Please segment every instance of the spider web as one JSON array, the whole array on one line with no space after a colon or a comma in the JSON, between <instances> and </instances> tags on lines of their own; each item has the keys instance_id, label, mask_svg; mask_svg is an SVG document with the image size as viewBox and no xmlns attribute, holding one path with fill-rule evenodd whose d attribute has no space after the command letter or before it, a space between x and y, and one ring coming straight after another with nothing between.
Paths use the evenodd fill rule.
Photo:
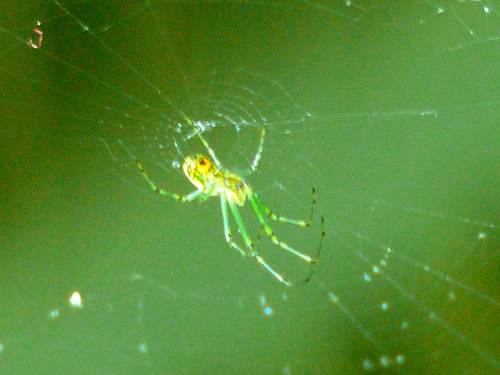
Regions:
<instances>
[{"instance_id":1,"label":"spider web","mask_svg":"<svg viewBox=\"0 0 500 375\"><path fill-rule=\"evenodd\" d=\"M499 14L492 1L419 1L397 4L374 1L152 1L37 1L0 5L2 187L1 191L2 279L0 326L0 374L74 373L80 374L249 373L315 374L336 373L495 373L498 369L499 258L498 203L498 62ZM306 254L314 254L320 242L319 217L325 216L327 236L311 282L288 290L250 259L243 259L225 244L218 200L187 204L157 197L138 172L133 158L139 158L152 179L167 190L186 194L193 190L179 168L186 155L205 151L186 119L195 121L224 166L241 174L249 168L258 146L260 126L268 130L259 169L247 179L272 210L293 218L308 218L312 186L318 193L313 227L305 229L272 223L278 237ZM300 278L306 270L298 260L274 247L263 237L249 207L242 207L242 214L262 256L287 277ZM38 41L37 26L45 35L39 50L28 46L28 40Z\"/></svg>"}]
</instances>

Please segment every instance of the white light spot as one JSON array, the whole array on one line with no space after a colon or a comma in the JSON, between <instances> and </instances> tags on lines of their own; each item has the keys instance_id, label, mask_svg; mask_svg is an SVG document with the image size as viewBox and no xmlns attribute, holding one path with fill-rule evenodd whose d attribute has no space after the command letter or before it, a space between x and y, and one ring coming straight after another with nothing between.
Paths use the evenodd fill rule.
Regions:
<instances>
[{"instance_id":1,"label":"white light spot","mask_svg":"<svg viewBox=\"0 0 500 375\"><path fill-rule=\"evenodd\" d=\"M397 355L396 359L396 363L400 365L404 363L405 361L405 356L400 354L398 355Z\"/></svg>"},{"instance_id":2,"label":"white light spot","mask_svg":"<svg viewBox=\"0 0 500 375\"><path fill-rule=\"evenodd\" d=\"M134 273L134 275L133 273L130 279L132 280L130 281L133 281L142 280L143 278L142 274L138 273Z\"/></svg>"},{"instance_id":3,"label":"white light spot","mask_svg":"<svg viewBox=\"0 0 500 375\"><path fill-rule=\"evenodd\" d=\"M406 329L409 327L409 322L405 321L403 321L401 325L401 328L405 330Z\"/></svg>"},{"instance_id":4,"label":"white light spot","mask_svg":"<svg viewBox=\"0 0 500 375\"><path fill-rule=\"evenodd\" d=\"M365 359L363 362L363 369L368 372L373 371L375 367L373 361L369 359Z\"/></svg>"},{"instance_id":5,"label":"white light spot","mask_svg":"<svg viewBox=\"0 0 500 375\"><path fill-rule=\"evenodd\" d=\"M366 272L364 275L364 280L367 282L371 282L372 279L371 278Z\"/></svg>"},{"instance_id":6,"label":"white light spot","mask_svg":"<svg viewBox=\"0 0 500 375\"><path fill-rule=\"evenodd\" d=\"M60 317L60 313L58 309L57 309L50 311L48 315L50 320L54 320Z\"/></svg>"},{"instance_id":7,"label":"white light spot","mask_svg":"<svg viewBox=\"0 0 500 375\"><path fill-rule=\"evenodd\" d=\"M486 13L490 13L490 9L487 7L483 7L484 12Z\"/></svg>"},{"instance_id":8,"label":"white light spot","mask_svg":"<svg viewBox=\"0 0 500 375\"><path fill-rule=\"evenodd\" d=\"M264 314L268 316L272 315L273 313L273 309L270 307L266 307L264 310Z\"/></svg>"},{"instance_id":9,"label":"white light spot","mask_svg":"<svg viewBox=\"0 0 500 375\"><path fill-rule=\"evenodd\" d=\"M486 233L482 232L479 232L477 236L478 241L479 240L483 240L487 237Z\"/></svg>"},{"instance_id":10,"label":"white light spot","mask_svg":"<svg viewBox=\"0 0 500 375\"><path fill-rule=\"evenodd\" d=\"M381 366L386 368L390 366L391 365L391 361L389 357L385 356L381 356L379 360Z\"/></svg>"},{"instance_id":11,"label":"white light spot","mask_svg":"<svg viewBox=\"0 0 500 375\"><path fill-rule=\"evenodd\" d=\"M377 274L381 271L380 270L378 266L374 265L373 267L372 265L372 271Z\"/></svg>"},{"instance_id":12,"label":"white light spot","mask_svg":"<svg viewBox=\"0 0 500 375\"><path fill-rule=\"evenodd\" d=\"M428 272L430 269L431 268L427 265L425 265L424 268L424 270Z\"/></svg>"},{"instance_id":13,"label":"white light spot","mask_svg":"<svg viewBox=\"0 0 500 375\"><path fill-rule=\"evenodd\" d=\"M146 343L140 343L138 346L138 351L143 354L147 354L149 352L148 347Z\"/></svg>"},{"instance_id":14,"label":"white light spot","mask_svg":"<svg viewBox=\"0 0 500 375\"><path fill-rule=\"evenodd\" d=\"M79 292L78 291L74 291L70 296L68 302L70 306L76 309L80 309L83 308L83 300Z\"/></svg>"},{"instance_id":15,"label":"white light spot","mask_svg":"<svg viewBox=\"0 0 500 375\"><path fill-rule=\"evenodd\" d=\"M382 310L387 311L389 307L389 304L386 302L382 302L381 305Z\"/></svg>"},{"instance_id":16,"label":"white light spot","mask_svg":"<svg viewBox=\"0 0 500 375\"><path fill-rule=\"evenodd\" d=\"M333 294L334 293L329 293L329 296L332 302L334 303L338 303L338 297Z\"/></svg>"},{"instance_id":17,"label":"white light spot","mask_svg":"<svg viewBox=\"0 0 500 375\"><path fill-rule=\"evenodd\" d=\"M291 368L289 366L285 366L287 367L284 367L283 372L284 375L290 375L291 373Z\"/></svg>"},{"instance_id":18,"label":"white light spot","mask_svg":"<svg viewBox=\"0 0 500 375\"><path fill-rule=\"evenodd\" d=\"M3 343L0 343L0 353L3 353L4 349L5 348Z\"/></svg>"}]
</instances>

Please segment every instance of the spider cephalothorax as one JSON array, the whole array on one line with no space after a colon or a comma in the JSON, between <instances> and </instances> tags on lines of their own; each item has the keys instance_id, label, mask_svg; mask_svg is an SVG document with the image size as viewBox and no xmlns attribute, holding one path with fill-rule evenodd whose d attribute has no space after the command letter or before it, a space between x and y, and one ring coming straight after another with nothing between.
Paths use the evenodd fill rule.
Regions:
<instances>
[{"instance_id":1,"label":"spider cephalothorax","mask_svg":"<svg viewBox=\"0 0 500 375\"><path fill-rule=\"evenodd\" d=\"M227 170L217 168L207 157L198 154L195 158L190 156L186 157L183 166L184 173L191 183L206 196L218 196L222 194L226 194L226 199L242 207L246 200L253 192L250 186L245 182L243 178L238 175Z\"/></svg>"}]
</instances>

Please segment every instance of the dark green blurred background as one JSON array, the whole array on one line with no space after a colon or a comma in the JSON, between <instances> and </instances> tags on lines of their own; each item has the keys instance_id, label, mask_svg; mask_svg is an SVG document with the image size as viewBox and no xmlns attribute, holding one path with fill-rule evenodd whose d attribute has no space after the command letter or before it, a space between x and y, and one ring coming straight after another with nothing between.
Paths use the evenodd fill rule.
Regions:
<instances>
[{"instance_id":1,"label":"dark green blurred background","mask_svg":"<svg viewBox=\"0 0 500 375\"><path fill-rule=\"evenodd\" d=\"M499 256L498 201L500 147L499 124L499 14L492 1L455 2L417 1L399 3L376 1L110 1L10 2L0 5L0 291L0 374L341 374L364 373L489 374L498 371ZM325 216L327 236L311 283L290 290L282 286L251 259L243 259L224 242L222 219L217 199L187 205L156 197L138 173L129 152L139 159L158 184L174 192L187 193L193 190L177 167L185 154L205 151L185 124L186 117L215 126L205 136L227 168L243 170L252 159L258 144L258 126L266 126L267 136L259 171L247 179L274 211L293 218L309 215L311 187L318 191L315 220L311 229L273 224L279 237L305 253L315 254L320 235L319 217ZM308 270L262 238L249 206L241 210L262 255L291 280L300 279ZM40 51L25 44L39 19L45 37ZM82 294L84 309L68 307L68 297L76 290Z\"/></svg>"}]
</instances>

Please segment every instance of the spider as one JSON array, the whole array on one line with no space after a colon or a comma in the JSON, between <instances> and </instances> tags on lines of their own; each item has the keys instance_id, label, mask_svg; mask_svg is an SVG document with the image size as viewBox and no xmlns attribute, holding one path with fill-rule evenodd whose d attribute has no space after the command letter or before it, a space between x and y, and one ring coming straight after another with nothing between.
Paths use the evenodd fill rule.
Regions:
<instances>
[{"instance_id":1,"label":"spider","mask_svg":"<svg viewBox=\"0 0 500 375\"><path fill-rule=\"evenodd\" d=\"M199 127L189 119L185 120L194 128L194 132L204 146L210 156L211 160L206 156L200 154L185 157L182 167L184 174L191 184L195 186L196 190L186 195L169 192L156 185L146 172L139 160L135 159L136 165L142 175L154 192L162 196L169 197L181 202L190 202L198 199L201 203L211 197L219 196L220 200L223 222L225 239L229 246L245 257L252 257L280 282L288 287L309 281L314 270L311 266L311 272L305 279L298 283L289 282L260 256L246 228L238 207L242 207L249 201L262 229L273 244L299 258L305 262L314 265L318 258L322 247L325 234L324 227L324 218L321 218L321 238L315 259L298 251L279 239L274 233L267 219L282 223L288 223L302 227L307 227L311 226L316 200L314 187L312 191L312 201L311 216L307 221L290 219L272 212L242 176L224 168L215 153L201 133ZM250 171L247 176L253 174L257 169L262 154L266 130L262 126L261 130L259 147L250 166ZM233 240L229 219L229 210L232 215L246 246L245 250Z\"/></svg>"}]
</instances>

